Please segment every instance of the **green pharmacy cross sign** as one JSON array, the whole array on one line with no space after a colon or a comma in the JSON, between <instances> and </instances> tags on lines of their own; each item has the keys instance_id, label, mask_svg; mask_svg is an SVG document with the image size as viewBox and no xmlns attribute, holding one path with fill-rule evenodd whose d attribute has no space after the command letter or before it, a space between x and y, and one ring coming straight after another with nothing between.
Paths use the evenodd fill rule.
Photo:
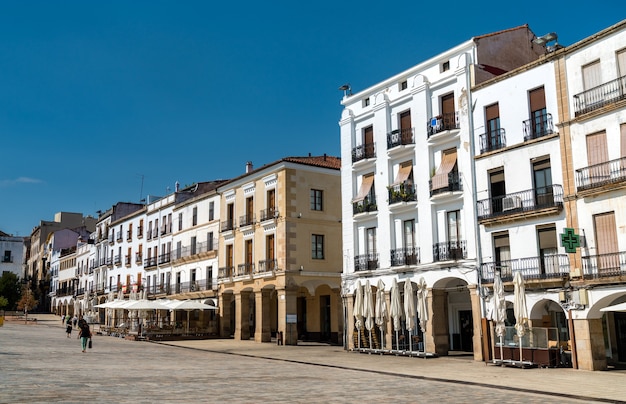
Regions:
<instances>
[{"instance_id":1,"label":"green pharmacy cross sign","mask_svg":"<svg viewBox=\"0 0 626 404\"><path fill-rule=\"evenodd\" d=\"M575 253L577 247L580 247L580 236L576 234L573 228L564 228L564 232L560 236L561 240L561 244L565 249L567 253Z\"/></svg>"}]
</instances>

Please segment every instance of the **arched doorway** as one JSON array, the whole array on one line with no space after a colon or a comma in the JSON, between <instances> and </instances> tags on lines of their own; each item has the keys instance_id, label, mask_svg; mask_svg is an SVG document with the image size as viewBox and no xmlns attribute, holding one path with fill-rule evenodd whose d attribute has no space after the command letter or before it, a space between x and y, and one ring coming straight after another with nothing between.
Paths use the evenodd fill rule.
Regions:
<instances>
[{"instance_id":1,"label":"arched doorway","mask_svg":"<svg viewBox=\"0 0 626 404\"><path fill-rule=\"evenodd\" d=\"M432 336L435 347L435 352L440 355L459 354L471 354L474 350L474 311L468 283L464 280L459 278L450 277L437 280L433 285L429 299L432 316L430 322L432 326Z\"/></svg>"}]
</instances>

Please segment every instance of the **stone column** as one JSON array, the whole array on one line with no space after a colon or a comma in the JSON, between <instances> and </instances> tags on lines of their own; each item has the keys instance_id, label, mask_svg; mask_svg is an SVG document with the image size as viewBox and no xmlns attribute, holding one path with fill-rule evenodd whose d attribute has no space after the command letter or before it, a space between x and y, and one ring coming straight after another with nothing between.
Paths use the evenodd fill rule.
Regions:
<instances>
[{"instance_id":1,"label":"stone column","mask_svg":"<svg viewBox=\"0 0 626 404\"><path fill-rule=\"evenodd\" d=\"M344 336L344 307L342 303L341 290L340 288L334 288L332 292L330 300L331 308L331 340L332 338L333 330L336 329L337 331L337 343L342 343Z\"/></svg>"},{"instance_id":2,"label":"stone column","mask_svg":"<svg viewBox=\"0 0 626 404\"><path fill-rule=\"evenodd\" d=\"M354 341L354 332L355 322L353 314L352 316L354 304L354 295L345 295L344 299L347 312L347 349L351 350L355 348Z\"/></svg>"},{"instance_id":3,"label":"stone column","mask_svg":"<svg viewBox=\"0 0 626 404\"><path fill-rule=\"evenodd\" d=\"M603 332L602 319L574 319L574 335L569 338L575 338L578 369L585 370L607 370L607 361L604 343L604 336Z\"/></svg>"},{"instance_id":4,"label":"stone column","mask_svg":"<svg viewBox=\"0 0 626 404\"><path fill-rule=\"evenodd\" d=\"M482 331L481 304L481 299L477 292L477 285L468 285L472 310L473 334L473 348L474 360L479 361L484 361L483 352L483 338Z\"/></svg>"},{"instance_id":5,"label":"stone column","mask_svg":"<svg viewBox=\"0 0 626 404\"><path fill-rule=\"evenodd\" d=\"M286 345L297 345L298 332L297 329L297 323L287 323L287 316L290 315L297 316L297 288L281 289L277 290L278 298L278 331L283 333L283 343Z\"/></svg>"},{"instance_id":6,"label":"stone column","mask_svg":"<svg viewBox=\"0 0 626 404\"><path fill-rule=\"evenodd\" d=\"M232 293L220 293L219 298L219 329L220 337L225 338L229 338L231 334L230 326L231 310L231 304L233 297Z\"/></svg>"},{"instance_id":7,"label":"stone column","mask_svg":"<svg viewBox=\"0 0 626 404\"><path fill-rule=\"evenodd\" d=\"M270 313L270 298L271 290L261 290L255 292L255 342L271 342Z\"/></svg>"},{"instance_id":8,"label":"stone column","mask_svg":"<svg viewBox=\"0 0 626 404\"><path fill-rule=\"evenodd\" d=\"M447 308L447 293L445 290L431 289L428 295L429 302L428 307L430 308L428 325L425 339L426 349L429 352L434 352L441 356L447 355L450 347Z\"/></svg>"},{"instance_id":9,"label":"stone column","mask_svg":"<svg viewBox=\"0 0 626 404\"><path fill-rule=\"evenodd\" d=\"M250 313L250 292L241 292L235 294L235 327L234 340L250 340L250 323L249 319Z\"/></svg>"}]
</instances>

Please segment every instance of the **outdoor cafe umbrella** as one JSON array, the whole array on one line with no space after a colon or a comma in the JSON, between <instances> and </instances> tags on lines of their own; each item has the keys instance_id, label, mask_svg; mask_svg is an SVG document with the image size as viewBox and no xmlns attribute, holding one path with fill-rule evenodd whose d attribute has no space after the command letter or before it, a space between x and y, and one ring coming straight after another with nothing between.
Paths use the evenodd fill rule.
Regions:
<instances>
[{"instance_id":1,"label":"outdoor cafe umbrella","mask_svg":"<svg viewBox=\"0 0 626 404\"><path fill-rule=\"evenodd\" d=\"M190 311L197 310L215 310L218 308L212 305L209 305L197 300L172 300L164 303L172 310L185 310L187 313L187 319L186 332L189 333L189 319Z\"/></svg>"},{"instance_id":2,"label":"outdoor cafe umbrella","mask_svg":"<svg viewBox=\"0 0 626 404\"><path fill-rule=\"evenodd\" d=\"M419 324L423 334L426 330L426 324L428 320L427 299L428 292L427 285L425 280L422 276L418 282L417 289L417 311L419 319Z\"/></svg>"},{"instance_id":3,"label":"outdoor cafe umbrella","mask_svg":"<svg viewBox=\"0 0 626 404\"><path fill-rule=\"evenodd\" d=\"M372 339L371 332L373 328L375 315L373 298L372 291L369 279L366 282L364 289L364 297L363 316L365 320L365 327L369 333L369 348L372 349Z\"/></svg>"},{"instance_id":4,"label":"outdoor cafe umbrella","mask_svg":"<svg viewBox=\"0 0 626 404\"><path fill-rule=\"evenodd\" d=\"M393 327L395 331L396 335L396 349L399 350L399 346L398 333L401 327L401 319L403 312L399 289L397 282L395 278L393 278L390 295L391 300L390 305L390 316L393 322Z\"/></svg>"},{"instance_id":5,"label":"outdoor cafe umbrella","mask_svg":"<svg viewBox=\"0 0 626 404\"><path fill-rule=\"evenodd\" d=\"M624 303L617 304L600 309L600 311L605 312L626 312L626 302Z\"/></svg>"},{"instance_id":6,"label":"outdoor cafe umbrella","mask_svg":"<svg viewBox=\"0 0 626 404\"><path fill-rule=\"evenodd\" d=\"M357 281L356 285L354 302L353 313L352 313L355 318L355 326L357 330L358 340L358 348L360 348L360 331L363 326L363 308L364 304L363 300L364 298L362 288L360 282L361 281Z\"/></svg>"},{"instance_id":7,"label":"outdoor cafe umbrella","mask_svg":"<svg viewBox=\"0 0 626 404\"><path fill-rule=\"evenodd\" d=\"M387 311L387 304L386 304L384 288L385 286L381 279L379 279L377 285L376 299L375 310L375 321L379 328L381 333L381 348L384 348L384 330L388 314Z\"/></svg>"},{"instance_id":8,"label":"outdoor cafe umbrella","mask_svg":"<svg viewBox=\"0 0 626 404\"><path fill-rule=\"evenodd\" d=\"M514 287L514 313L516 321L515 328L516 329L519 342L520 356L520 360L522 360L522 338L525 334L526 328L528 324L528 314L526 304L526 298L524 281L520 271L516 271L513 279Z\"/></svg>"},{"instance_id":9,"label":"outdoor cafe umbrella","mask_svg":"<svg viewBox=\"0 0 626 404\"><path fill-rule=\"evenodd\" d=\"M405 313L406 327L409 332L409 351L412 351L412 331L415 325L414 323L416 314L415 303L414 299L413 292L412 282L407 278L404 285L404 307Z\"/></svg>"},{"instance_id":10,"label":"outdoor cafe umbrella","mask_svg":"<svg viewBox=\"0 0 626 404\"><path fill-rule=\"evenodd\" d=\"M503 336L505 332L506 307L506 303L504 295L504 287L500 275L497 271L494 276L494 284L493 282L494 295L492 299L493 304L492 319L495 323L495 334L499 337L500 345L500 359L503 360ZM495 354L494 356L494 363L495 361Z\"/></svg>"}]
</instances>

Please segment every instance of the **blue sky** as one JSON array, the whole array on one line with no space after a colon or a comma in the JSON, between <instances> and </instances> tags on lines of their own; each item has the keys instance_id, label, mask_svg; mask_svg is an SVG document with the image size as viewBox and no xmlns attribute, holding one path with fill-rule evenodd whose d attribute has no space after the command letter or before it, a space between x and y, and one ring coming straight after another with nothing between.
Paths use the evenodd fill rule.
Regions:
<instances>
[{"instance_id":1,"label":"blue sky","mask_svg":"<svg viewBox=\"0 0 626 404\"><path fill-rule=\"evenodd\" d=\"M120 201L137 203L142 195L165 195L178 180L181 185L241 175L248 160L257 167L286 156L321 154L339 155L340 85L349 82L357 92L477 35L526 24L538 35L557 31L560 43L567 46L623 19L601 7L595 12L583 3L546 4L546 9L520 2L506 8L475 2L434 2L428 6L416 1L381 2L377 1L256 2L162 1L56 1L0 2L0 231L25 237L40 220L53 220L55 212L66 211L94 215Z\"/></svg>"}]
</instances>

